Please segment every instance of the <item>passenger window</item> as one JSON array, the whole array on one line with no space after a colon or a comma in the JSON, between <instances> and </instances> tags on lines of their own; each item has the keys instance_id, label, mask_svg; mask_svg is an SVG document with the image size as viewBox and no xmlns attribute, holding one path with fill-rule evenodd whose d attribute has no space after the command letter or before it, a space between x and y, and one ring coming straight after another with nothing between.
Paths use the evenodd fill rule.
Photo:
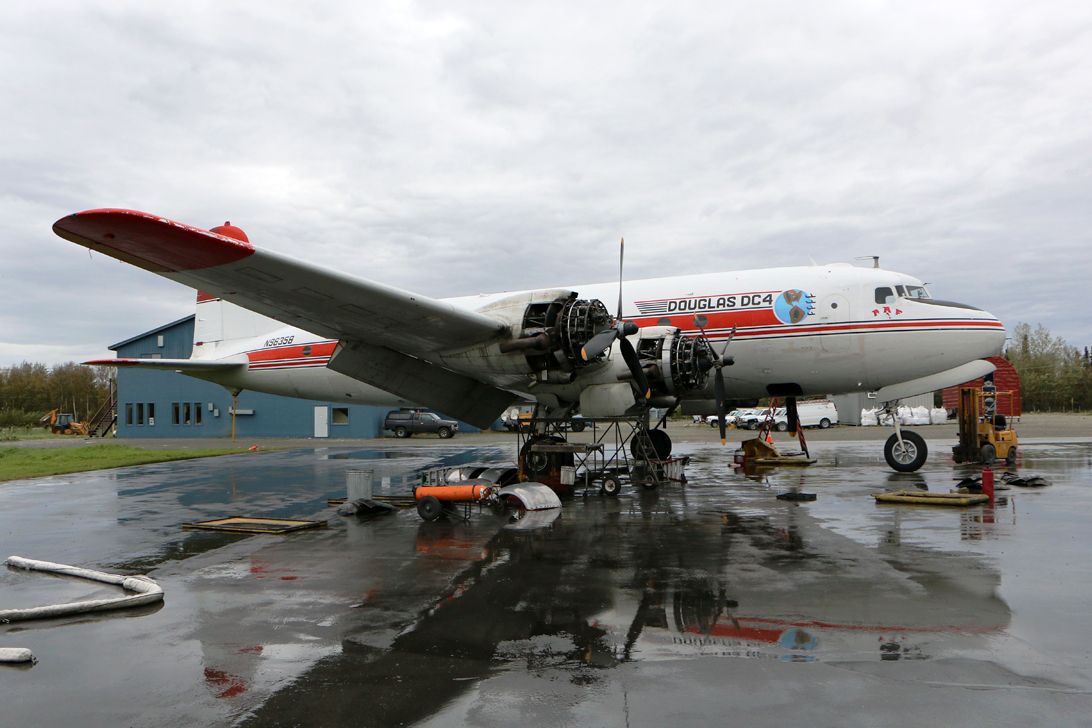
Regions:
<instances>
[{"instance_id":1,"label":"passenger window","mask_svg":"<svg viewBox=\"0 0 1092 728\"><path fill-rule=\"evenodd\" d=\"M878 304L884 304L889 302L888 299L893 297L894 294L892 289L888 287L880 287L875 290L875 302Z\"/></svg>"}]
</instances>

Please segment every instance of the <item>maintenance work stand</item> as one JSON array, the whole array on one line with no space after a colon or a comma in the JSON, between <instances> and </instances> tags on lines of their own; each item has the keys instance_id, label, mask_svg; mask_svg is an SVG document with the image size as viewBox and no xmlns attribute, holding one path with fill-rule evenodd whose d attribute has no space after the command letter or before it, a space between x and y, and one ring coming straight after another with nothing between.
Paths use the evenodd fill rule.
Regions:
<instances>
[{"instance_id":1,"label":"maintenance work stand","mask_svg":"<svg viewBox=\"0 0 1092 728\"><path fill-rule=\"evenodd\" d=\"M617 496L625 484L652 490L668 482L685 483L685 469L690 457L671 457L671 439L663 429L649 429L647 413L638 417L531 418L522 422L517 432L519 480L545 483L563 496L597 490L609 496Z\"/></svg>"}]
</instances>

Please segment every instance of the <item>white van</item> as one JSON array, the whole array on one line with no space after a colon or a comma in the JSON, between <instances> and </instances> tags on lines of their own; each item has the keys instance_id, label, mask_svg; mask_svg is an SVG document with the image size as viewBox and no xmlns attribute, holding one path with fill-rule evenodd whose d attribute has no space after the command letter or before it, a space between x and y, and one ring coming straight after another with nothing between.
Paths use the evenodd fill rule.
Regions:
<instances>
[{"instance_id":1,"label":"white van","mask_svg":"<svg viewBox=\"0 0 1092 728\"><path fill-rule=\"evenodd\" d=\"M798 401L797 409L801 427L818 427L824 429L838 423L838 415L837 410L833 402L826 400Z\"/></svg>"},{"instance_id":2,"label":"white van","mask_svg":"<svg viewBox=\"0 0 1092 728\"><path fill-rule=\"evenodd\" d=\"M822 429L826 429L839 422L836 408L833 402L825 400L798 402L797 409L801 427L818 427ZM751 409L732 412L737 416L728 418L728 422L734 422L737 428L756 430L768 416L769 409ZM787 430L787 413L786 408L780 407L773 410L774 429L782 432ZM717 422L716 416L709 418L710 425L716 428Z\"/></svg>"}]
</instances>

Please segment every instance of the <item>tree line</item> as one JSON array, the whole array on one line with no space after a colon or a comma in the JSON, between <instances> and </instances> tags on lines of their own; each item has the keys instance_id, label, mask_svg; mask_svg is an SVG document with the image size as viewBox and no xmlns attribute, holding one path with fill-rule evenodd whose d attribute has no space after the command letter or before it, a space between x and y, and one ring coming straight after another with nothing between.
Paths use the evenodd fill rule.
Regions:
<instances>
[{"instance_id":1,"label":"tree line","mask_svg":"<svg viewBox=\"0 0 1092 728\"><path fill-rule=\"evenodd\" d=\"M1020 323L1015 328L1004 356L1014 365L1021 379L1023 411L1092 411L1092 351L1088 346L1080 349L1055 336L1045 326ZM0 371L0 427L23 427L36 425L41 417L54 408L73 414L81 422L92 416L109 395L113 370L106 367L91 367L70 362L49 367L43 364L25 362Z\"/></svg>"},{"instance_id":2,"label":"tree line","mask_svg":"<svg viewBox=\"0 0 1092 728\"><path fill-rule=\"evenodd\" d=\"M37 425L41 417L53 409L73 414L79 422L91 417L109 396L113 371L103 367L91 367L70 362L49 367L40 363L25 363L0 370L0 427L27 427Z\"/></svg>"},{"instance_id":3,"label":"tree line","mask_svg":"<svg viewBox=\"0 0 1092 728\"><path fill-rule=\"evenodd\" d=\"M1082 350L1053 335L1047 328L1040 324L1034 327L1026 323L1020 323L1014 329L1005 355L1019 374L1021 382L1022 409L1026 412L1092 411L1092 351L1086 346Z\"/></svg>"}]
</instances>

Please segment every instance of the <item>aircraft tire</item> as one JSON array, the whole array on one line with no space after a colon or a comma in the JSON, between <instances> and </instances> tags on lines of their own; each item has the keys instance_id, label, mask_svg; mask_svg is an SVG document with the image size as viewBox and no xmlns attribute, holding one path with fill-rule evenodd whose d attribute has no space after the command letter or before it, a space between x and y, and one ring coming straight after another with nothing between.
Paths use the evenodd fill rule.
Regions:
<instances>
[{"instance_id":1,"label":"aircraft tire","mask_svg":"<svg viewBox=\"0 0 1092 728\"><path fill-rule=\"evenodd\" d=\"M582 421L576 420L572 420L570 428L573 432L579 433L584 431L586 424Z\"/></svg>"},{"instance_id":2,"label":"aircraft tire","mask_svg":"<svg viewBox=\"0 0 1092 728\"><path fill-rule=\"evenodd\" d=\"M921 468L928 456L928 450L924 439L916 433L903 431L902 436L903 443L901 447L897 436L893 434L887 440L884 447L884 456L886 461L891 468L899 472L914 472Z\"/></svg>"},{"instance_id":3,"label":"aircraft tire","mask_svg":"<svg viewBox=\"0 0 1092 728\"><path fill-rule=\"evenodd\" d=\"M616 497L619 495L621 488L621 483L617 478L611 477L606 477L602 482L601 489L604 494L612 497Z\"/></svg>"},{"instance_id":4,"label":"aircraft tire","mask_svg":"<svg viewBox=\"0 0 1092 728\"><path fill-rule=\"evenodd\" d=\"M426 496L418 501L417 508L418 513L421 518L426 521L435 521L442 515L443 509L443 505L435 496Z\"/></svg>"},{"instance_id":5,"label":"aircraft tire","mask_svg":"<svg viewBox=\"0 0 1092 728\"><path fill-rule=\"evenodd\" d=\"M650 459L665 460L669 457L672 450L672 442L670 437L666 431L658 429L648 430L649 441L650 439L653 451L646 456L643 452L643 448L648 447L640 440L634 438L631 443L631 454L638 459Z\"/></svg>"},{"instance_id":6,"label":"aircraft tire","mask_svg":"<svg viewBox=\"0 0 1092 728\"><path fill-rule=\"evenodd\" d=\"M987 443L982 446L980 451L982 464L991 465L996 461L996 448L991 444Z\"/></svg>"}]
</instances>

